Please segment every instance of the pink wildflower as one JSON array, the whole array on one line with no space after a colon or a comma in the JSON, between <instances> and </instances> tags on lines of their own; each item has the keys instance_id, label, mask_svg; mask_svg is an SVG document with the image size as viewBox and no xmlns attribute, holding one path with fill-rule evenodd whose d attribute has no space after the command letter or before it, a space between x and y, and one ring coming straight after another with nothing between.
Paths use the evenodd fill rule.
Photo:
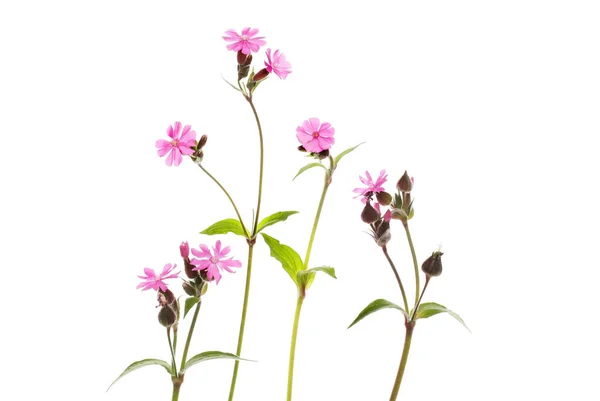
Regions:
<instances>
[{"instance_id":1,"label":"pink wildflower","mask_svg":"<svg viewBox=\"0 0 600 401\"><path fill-rule=\"evenodd\" d=\"M188 259L189 257L189 245L187 241L186 242L182 242L180 246L180 254L183 259Z\"/></svg>"},{"instance_id":2,"label":"pink wildflower","mask_svg":"<svg viewBox=\"0 0 600 401\"><path fill-rule=\"evenodd\" d=\"M335 130L329 123L325 122L321 124L319 118L310 118L309 120L305 120L302 125L297 127L296 132L296 136L304 148L307 152L318 153L328 149L334 144L335 140L333 137Z\"/></svg>"},{"instance_id":3,"label":"pink wildflower","mask_svg":"<svg viewBox=\"0 0 600 401\"><path fill-rule=\"evenodd\" d=\"M285 55L278 50L274 52L271 58L271 49L269 48L266 50L267 60L265 63L266 68L269 73L274 73L281 79L285 79L290 72L291 74L291 65L286 59Z\"/></svg>"},{"instance_id":4,"label":"pink wildflower","mask_svg":"<svg viewBox=\"0 0 600 401\"><path fill-rule=\"evenodd\" d=\"M142 283L138 284L136 288L142 288L143 291L150 289L153 289L157 291L160 289L163 293L167 291L167 285L162 281L166 279L177 278L179 273L170 273L176 268L176 264L172 265L170 263L165 265L162 272L158 276L153 269L148 268L144 268L145 276L137 276L143 280Z\"/></svg>"},{"instance_id":5,"label":"pink wildflower","mask_svg":"<svg viewBox=\"0 0 600 401\"><path fill-rule=\"evenodd\" d=\"M222 277L219 270L224 270L230 273L235 273L229 267L241 267L241 262L232 258L224 259L230 251L229 245L221 250L221 242L217 240L212 253L206 245L200 243L200 250L195 249L191 249L192 254L200 259L192 258L191 263L196 266L193 270L205 270L209 281L215 280L217 285Z\"/></svg>"},{"instance_id":6,"label":"pink wildflower","mask_svg":"<svg viewBox=\"0 0 600 401\"><path fill-rule=\"evenodd\" d=\"M258 33L258 29L246 27L247 28L242 29L241 35L232 29L227 30L223 39L228 42L234 42L227 45L227 49L242 53L246 55L258 52L261 46L265 45L264 37L255 37Z\"/></svg>"},{"instance_id":7,"label":"pink wildflower","mask_svg":"<svg viewBox=\"0 0 600 401\"><path fill-rule=\"evenodd\" d=\"M190 155L194 153L194 151L191 147L196 145L196 132L192 130L190 125L183 126L183 131L181 131L182 126L180 122L175 122L174 125L167 128L167 134L171 139L170 141L161 139L156 141L156 146L158 149L157 153L161 157L169 153L169 155L166 160L166 164L169 166L174 165L178 167L182 160L182 155Z\"/></svg>"},{"instance_id":8,"label":"pink wildflower","mask_svg":"<svg viewBox=\"0 0 600 401\"><path fill-rule=\"evenodd\" d=\"M382 170L379 175L376 181L374 182L369 172L366 170L366 178L359 176L360 181L367 187L365 188L356 188L352 191L359 194L353 198L363 196L362 202L364 203L366 196L370 194L374 195L385 190L382 185L387 181L387 174L385 170Z\"/></svg>"}]
</instances>

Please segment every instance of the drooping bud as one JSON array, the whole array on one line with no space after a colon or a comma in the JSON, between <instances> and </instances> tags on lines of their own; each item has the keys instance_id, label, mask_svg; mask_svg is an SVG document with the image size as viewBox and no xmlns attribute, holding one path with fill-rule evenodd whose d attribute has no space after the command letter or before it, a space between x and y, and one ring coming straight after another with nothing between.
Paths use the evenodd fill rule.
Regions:
<instances>
[{"instance_id":1,"label":"drooping bud","mask_svg":"<svg viewBox=\"0 0 600 401\"><path fill-rule=\"evenodd\" d=\"M444 253L437 251L432 253L432 254L428 259L424 261L421 267L422 270L426 275L434 277L441 275L442 271L442 266L441 257Z\"/></svg>"},{"instance_id":2,"label":"drooping bud","mask_svg":"<svg viewBox=\"0 0 600 401\"><path fill-rule=\"evenodd\" d=\"M409 177L406 170L404 173L397 183L397 184L396 188L401 192L406 193L410 193L413 187L414 182L414 178Z\"/></svg>"},{"instance_id":3,"label":"drooping bud","mask_svg":"<svg viewBox=\"0 0 600 401\"><path fill-rule=\"evenodd\" d=\"M180 254L181 256L184 260L189 259L189 246L188 242L182 242L179 248L180 250Z\"/></svg>"},{"instance_id":4,"label":"drooping bud","mask_svg":"<svg viewBox=\"0 0 600 401\"><path fill-rule=\"evenodd\" d=\"M384 206L388 206L391 202L392 200L392 196L388 193L384 191L380 192L375 193L378 203Z\"/></svg>"},{"instance_id":5,"label":"drooping bud","mask_svg":"<svg viewBox=\"0 0 600 401\"><path fill-rule=\"evenodd\" d=\"M371 205L369 200L368 199L362 212L361 217L362 221L368 224L371 224L377 221L380 217L380 216L376 209Z\"/></svg>"}]
</instances>

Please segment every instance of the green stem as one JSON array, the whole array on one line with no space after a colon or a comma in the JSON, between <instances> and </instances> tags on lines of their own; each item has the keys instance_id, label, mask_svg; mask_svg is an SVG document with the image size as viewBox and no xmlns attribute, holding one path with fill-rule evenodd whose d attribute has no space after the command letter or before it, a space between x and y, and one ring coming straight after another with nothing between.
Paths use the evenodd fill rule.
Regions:
<instances>
[{"instance_id":1,"label":"green stem","mask_svg":"<svg viewBox=\"0 0 600 401\"><path fill-rule=\"evenodd\" d=\"M294 320L293 327L290 349L289 361L288 372L287 395L286 401L292 401L293 374L294 370L295 352L299 322L300 314L305 295L301 292L299 292L297 302Z\"/></svg>"},{"instance_id":2,"label":"green stem","mask_svg":"<svg viewBox=\"0 0 600 401\"><path fill-rule=\"evenodd\" d=\"M409 245L413 261L415 273L416 292L415 295L415 309L419 301L420 295L420 280L418 264L414 247L407 221L403 223L406 232L407 238Z\"/></svg>"},{"instance_id":3,"label":"green stem","mask_svg":"<svg viewBox=\"0 0 600 401\"><path fill-rule=\"evenodd\" d=\"M169 327L167 327L167 334L169 346L172 358L172 368L174 373L177 373L177 371L175 359L174 349L172 344L170 332L171 328Z\"/></svg>"},{"instance_id":4,"label":"green stem","mask_svg":"<svg viewBox=\"0 0 600 401\"><path fill-rule=\"evenodd\" d=\"M307 249L303 265L305 270L308 268L309 260L316 232L324 202L326 195L330 182L331 176L331 172L327 171L325 174L324 184L321 197L319 203L315 217Z\"/></svg>"},{"instance_id":5,"label":"green stem","mask_svg":"<svg viewBox=\"0 0 600 401\"><path fill-rule=\"evenodd\" d=\"M406 333L404 345L401 359L399 367L390 398L390 401L395 401L397 397L402 379L406 365L409 353L412 337L413 332L416 322L411 320L405 323L406 329Z\"/></svg>"},{"instance_id":6,"label":"green stem","mask_svg":"<svg viewBox=\"0 0 600 401\"><path fill-rule=\"evenodd\" d=\"M201 299L200 299L196 306L188 334L185 345L182 359L181 364L181 372L185 372L185 367L187 360L187 356L192 336L200 309L201 303Z\"/></svg>"},{"instance_id":7,"label":"green stem","mask_svg":"<svg viewBox=\"0 0 600 401\"><path fill-rule=\"evenodd\" d=\"M249 238L249 233L244 224L240 214L237 208L235 203L232 198L228 192L215 177L211 174L200 164L197 165L202 169L203 173L204 172L217 184L224 193L229 200L233 207L235 212L247 238Z\"/></svg>"},{"instance_id":8,"label":"green stem","mask_svg":"<svg viewBox=\"0 0 600 401\"><path fill-rule=\"evenodd\" d=\"M408 304L406 295L401 279L393 262L390 257L386 246L382 246L382 250L391 267L393 271L401 291L405 308L406 313L409 313Z\"/></svg>"},{"instance_id":9,"label":"green stem","mask_svg":"<svg viewBox=\"0 0 600 401\"><path fill-rule=\"evenodd\" d=\"M250 96L245 99L247 99L252 109L256 122L258 129L260 148L259 180L258 195L256 211L255 219L253 227L252 238L256 238L255 237L257 233L259 218L261 204L262 194L263 179L264 161L264 149L263 136L261 124L255 107Z\"/></svg>"},{"instance_id":10,"label":"green stem","mask_svg":"<svg viewBox=\"0 0 600 401\"><path fill-rule=\"evenodd\" d=\"M173 379L172 377L173 385L173 390L172 397L172 401L178 401L180 389L182 384L182 382L179 378L175 377Z\"/></svg>"},{"instance_id":11,"label":"green stem","mask_svg":"<svg viewBox=\"0 0 600 401\"><path fill-rule=\"evenodd\" d=\"M413 310L412 317L411 315L411 320L414 320L419 306L421 302L423 295L425 292L431 277L430 275L426 275L426 279L424 287L419 299Z\"/></svg>"},{"instance_id":12,"label":"green stem","mask_svg":"<svg viewBox=\"0 0 600 401\"><path fill-rule=\"evenodd\" d=\"M247 273L243 305L237 344L236 355L240 356L241 355L243 340L247 310L250 288L253 254L253 249L254 243L250 240L248 243L249 247L247 267ZM239 366L239 362L237 359L234 364L234 368L230 388L229 401L233 400L237 377Z\"/></svg>"}]
</instances>

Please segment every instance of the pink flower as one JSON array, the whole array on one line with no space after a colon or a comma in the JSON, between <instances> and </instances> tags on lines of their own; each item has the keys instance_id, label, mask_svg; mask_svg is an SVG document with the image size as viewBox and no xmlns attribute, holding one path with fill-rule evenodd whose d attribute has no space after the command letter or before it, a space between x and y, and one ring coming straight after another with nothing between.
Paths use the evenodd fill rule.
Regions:
<instances>
[{"instance_id":1,"label":"pink flower","mask_svg":"<svg viewBox=\"0 0 600 401\"><path fill-rule=\"evenodd\" d=\"M261 46L265 45L264 37L255 37L258 33L258 29L246 27L242 31L240 36L235 30L231 29L227 30L223 39L228 42L234 42L227 45L227 49L242 53L246 55L258 52Z\"/></svg>"},{"instance_id":2,"label":"pink flower","mask_svg":"<svg viewBox=\"0 0 600 401\"><path fill-rule=\"evenodd\" d=\"M194 249L191 250L192 254L200 259L192 258L191 263L197 267L191 269L197 271L202 270L206 270L207 276L209 281L215 280L217 285L222 277L219 270L224 270L230 273L235 273L229 267L241 267L241 262L232 258L224 259L230 251L230 247L221 248L221 242L218 240L213 248L213 254L206 245L200 243L200 250Z\"/></svg>"},{"instance_id":3,"label":"pink flower","mask_svg":"<svg viewBox=\"0 0 600 401\"><path fill-rule=\"evenodd\" d=\"M174 125L167 128L167 134L171 139L170 141L161 139L156 141L156 146L158 149L157 153L161 157L169 153L169 155L166 160L166 164L169 166L174 165L178 167L182 160L182 155L190 155L194 153L194 149L190 148L196 145L196 132L192 130L190 125L186 125L181 132L181 122L175 122Z\"/></svg>"},{"instance_id":4,"label":"pink flower","mask_svg":"<svg viewBox=\"0 0 600 401\"><path fill-rule=\"evenodd\" d=\"M356 188L352 191L359 194L353 198L363 196L363 204L365 201L365 196L369 194L369 193L373 195L380 192L384 191L383 185L387 180L387 174L385 170L382 170L379 175L376 181L374 182L369 172L366 170L366 178L359 176L360 181L367 187L365 188Z\"/></svg>"},{"instance_id":5,"label":"pink flower","mask_svg":"<svg viewBox=\"0 0 600 401\"><path fill-rule=\"evenodd\" d=\"M297 127L296 132L296 136L306 151L316 153L329 149L333 145L335 141L333 137L335 130L329 123L325 122L321 124L319 118L310 118L309 120L305 120L302 125Z\"/></svg>"},{"instance_id":6,"label":"pink flower","mask_svg":"<svg viewBox=\"0 0 600 401\"><path fill-rule=\"evenodd\" d=\"M153 269L148 268L144 268L145 276L137 276L143 280L142 283L138 284L136 288L142 288L143 291L150 289L159 290L159 289L163 292L167 292L167 285L162 281L166 279L177 278L179 273L179 272L170 274L176 268L176 264L172 265L170 263L165 265L162 272L158 276Z\"/></svg>"},{"instance_id":7,"label":"pink flower","mask_svg":"<svg viewBox=\"0 0 600 401\"><path fill-rule=\"evenodd\" d=\"M286 60L285 55L277 50L274 53L272 58L271 55L271 50L269 47L266 51L267 59L265 62L266 70L270 73L274 72L280 79L285 79L290 72L291 74L291 64Z\"/></svg>"}]
</instances>

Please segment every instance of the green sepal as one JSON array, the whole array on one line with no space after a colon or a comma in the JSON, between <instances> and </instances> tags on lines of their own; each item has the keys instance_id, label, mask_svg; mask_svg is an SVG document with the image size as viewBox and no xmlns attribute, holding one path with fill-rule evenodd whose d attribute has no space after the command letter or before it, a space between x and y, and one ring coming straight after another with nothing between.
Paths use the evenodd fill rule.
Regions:
<instances>
[{"instance_id":1,"label":"green sepal","mask_svg":"<svg viewBox=\"0 0 600 401\"><path fill-rule=\"evenodd\" d=\"M420 304L416 314L415 319L427 318L444 312L449 314L457 320L470 332L470 329L466 325L462 318L456 313L448 309L444 306L433 302L428 302Z\"/></svg>"},{"instance_id":2,"label":"green sepal","mask_svg":"<svg viewBox=\"0 0 600 401\"><path fill-rule=\"evenodd\" d=\"M213 224L204 230L200 232L200 234L213 235L232 233L245 237L248 237L239 221L236 219L230 218L219 221Z\"/></svg>"},{"instance_id":3,"label":"green sepal","mask_svg":"<svg viewBox=\"0 0 600 401\"><path fill-rule=\"evenodd\" d=\"M355 146L347 149L342 152L334 158L334 166L337 166L338 162L342 159L341 158L354 150L359 146L365 143L366 142L362 142Z\"/></svg>"},{"instance_id":4,"label":"green sepal","mask_svg":"<svg viewBox=\"0 0 600 401\"><path fill-rule=\"evenodd\" d=\"M273 225L279 222L284 221L291 215L298 213L297 211L283 211L281 212L277 212L265 218L259 223L257 231L258 232L269 226Z\"/></svg>"},{"instance_id":5,"label":"green sepal","mask_svg":"<svg viewBox=\"0 0 600 401\"><path fill-rule=\"evenodd\" d=\"M326 170L328 169L321 163L319 162L312 162L314 163L310 163L301 168L298 172L294 177L293 180L296 178L305 171L314 167L321 167Z\"/></svg>"},{"instance_id":6,"label":"green sepal","mask_svg":"<svg viewBox=\"0 0 600 401\"><path fill-rule=\"evenodd\" d=\"M305 289L308 289L311 285L317 272L323 272L337 280L334 267L324 266L320 266L322 267L318 267L305 270L301 270L297 272L297 282L299 286L304 286Z\"/></svg>"},{"instance_id":7,"label":"green sepal","mask_svg":"<svg viewBox=\"0 0 600 401\"><path fill-rule=\"evenodd\" d=\"M191 367L197 364L208 360L219 359L232 359L240 361L247 361L256 362L251 360L250 360L239 357L235 354L218 351L207 351L196 355L192 357L186 362L185 369L180 372L181 375Z\"/></svg>"},{"instance_id":8,"label":"green sepal","mask_svg":"<svg viewBox=\"0 0 600 401\"><path fill-rule=\"evenodd\" d=\"M367 316L380 310L390 308L397 309L401 311L405 317L406 320L409 320L409 316L407 312L401 307L391 302L384 299L377 299L371 303L361 311L354 321L347 327L349 328L351 327Z\"/></svg>"},{"instance_id":9,"label":"green sepal","mask_svg":"<svg viewBox=\"0 0 600 401\"><path fill-rule=\"evenodd\" d=\"M128 366L113 382L107 389L107 391L120 379L126 375L140 368L151 365L158 365L164 367L171 376L174 376L172 369L170 364L163 360L157 359L146 359L137 361Z\"/></svg>"},{"instance_id":10,"label":"green sepal","mask_svg":"<svg viewBox=\"0 0 600 401\"><path fill-rule=\"evenodd\" d=\"M184 312L184 319L193 306L200 301L200 298L195 297L191 296L192 297L188 297L185 301Z\"/></svg>"},{"instance_id":11,"label":"green sepal","mask_svg":"<svg viewBox=\"0 0 600 401\"><path fill-rule=\"evenodd\" d=\"M281 243L276 239L264 233L261 233L270 250L270 255L281 263L282 267L295 283L298 284L297 277L297 272L303 269L303 265L302 260L298 253L290 247Z\"/></svg>"}]
</instances>

